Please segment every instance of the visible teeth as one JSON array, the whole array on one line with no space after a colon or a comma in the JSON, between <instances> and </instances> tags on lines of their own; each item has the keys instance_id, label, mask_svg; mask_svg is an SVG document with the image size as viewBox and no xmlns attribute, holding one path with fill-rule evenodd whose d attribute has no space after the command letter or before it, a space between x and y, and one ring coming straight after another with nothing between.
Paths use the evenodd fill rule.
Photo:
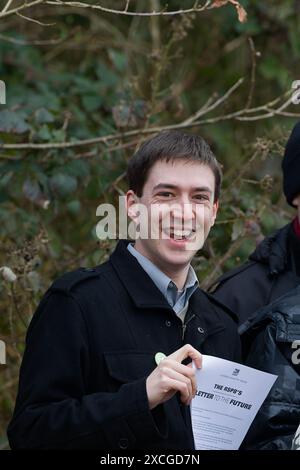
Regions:
<instances>
[{"instance_id":1,"label":"visible teeth","mask_svg":"<svg viewBox=\"0 0 300 470\"><path fill-rule=\"evenodd\" d=\"M171 232L170 235L172 238L181 239L186 239L190 238L193 234L193 231L181 231L175 230Z\"/></svg>"},{"instance_id":2,"label":"visible teeth","mask_svg":"<svg viewBox=\"0 0 300 470\"><path fill-rule=\"evenodd\" d=\"M168 238L170 237L174 239L182 240L185 239L189 239L193 237L195 232L195 230L182 230L171 229L167 230L164 230L164 232L167 236Z\"/></svg>"},{"instance_id":3,"label":"visible teeth","mask_svg":"<svg viewBox=\"0 0 300 470\"><path fill-rule=\"evenodd\" d=\"M186 237L190 236L192 232L190 231L178 231L174 230L174 232L173 232L175 236Z\"/></svg>"}]
</instances>

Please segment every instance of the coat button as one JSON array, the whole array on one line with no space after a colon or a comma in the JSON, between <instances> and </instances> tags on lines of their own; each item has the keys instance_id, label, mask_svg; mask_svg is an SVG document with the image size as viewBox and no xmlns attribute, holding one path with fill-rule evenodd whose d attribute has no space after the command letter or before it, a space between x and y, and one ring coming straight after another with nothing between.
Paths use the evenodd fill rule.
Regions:
<instances>
[{"instance_id":1,"label":"coat button","mask_svg":"<svg viewBox=\"0 0 300 470\"><path fill-rule=\"evenodd\" d=\"M204 334L204 329L200 327L197 328L197 329L199 333Z\"/></svg>"},{"instance_id":2,"label":"coat button","mask_svg":"<svg viewBox=\"0 0 300 470\"><path fill-rule=\"evenodd\" d=\"M165 323L167 327L170 327L171 325L171 321L167 320L166 321Z\"/></svg>"},{"instance_id":3,"label":"coat button","mask_svg":"<svg viewBox=\"0 0 300 470\"><path fill-rule=\"evenodd\" d=\"M121 438L119 441L119 447L122 449L124 449L128 448L128 439L126 438Z\"/></svg>"}]
</instances>

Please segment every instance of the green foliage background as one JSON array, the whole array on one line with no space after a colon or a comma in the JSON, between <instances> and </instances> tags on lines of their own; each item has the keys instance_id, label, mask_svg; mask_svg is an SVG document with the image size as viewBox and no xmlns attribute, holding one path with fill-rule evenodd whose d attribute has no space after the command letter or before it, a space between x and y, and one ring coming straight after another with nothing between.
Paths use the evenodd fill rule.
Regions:
<instances>
[{"instance_id":1,"label":"green foliage background","mask_svg":"<svg viewBox=\"0 0 300 470\"><path fill-rule=\"evenodd\" d=\"M55 277L66 271L104 262L116 242L99 242L95 234L96 208L101 202L115 202L126 188L124 173L128 159L147 134L125 135L128 131L175 125L189 118L212 97L222 96L239 78L244 77L244 82L225 102L202 118L212 119L243 108L249 103L249 91L253 86L252 108L269 102L289 91L293 81L299 79L300 32L300 6L297 0L241 0L249 15L247 23L240 23L233 5L196 14L147 18L100 12L88 9L40 5L25 12L44 26L15 15L0 19L0 79L6 82L6 105L0 105L0 144L72 142L115 134L120 137L105 142L68 148L16 149L0 148L0 266L9 266L18 278L13 284L0 277L0 337L7 345L7 365L0 365L0 447L7 448L5 431L13 410L26 328L40 298ZM254 121L229 119L210 122L187 129L202 135L209 142L223 166L225 176L218 220L204 249L194 261L203 288L224 271L245 260L257 242L267 233L289 221L293 215L282 196L280 166L284 144L297 117L279 115ZM145 11L164 8L163 0L130 2L130 8ZM126 1L101 2L101 5L123 9ZM170 0L168 10L183 8L181 1ZM299 105L290 105L288 112L300 115ZM192 7L194 0L186 0L184 8ZM256 63L254 83L253 78L254 58ZM255 47L254 57L250 37Z\"/></svg>"}]
</instances>

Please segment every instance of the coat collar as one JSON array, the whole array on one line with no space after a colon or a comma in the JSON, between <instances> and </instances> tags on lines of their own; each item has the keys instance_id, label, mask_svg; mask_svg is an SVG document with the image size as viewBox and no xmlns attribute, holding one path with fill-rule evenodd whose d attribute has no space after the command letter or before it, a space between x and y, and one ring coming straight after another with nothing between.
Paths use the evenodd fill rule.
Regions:
<instances>
[{"instance_id":1,"label":"coat collar","mask_svg":"<svg viewBox=\"0 0 300 470\"><path fill-rule=\"evenodd\" d=\"M164 296L154 283L150 277L142 267L135 257L131 254L127 248L127 246L130 242L130 240L120 240L110 258L113 267L120 280L128 292L135 305L140 308L164 308L171 309L171 308Z\"/></svg>"},{"instance_id":2,"label":"coat collar","mask_svg":"<svg viewBox=\"0 0 300 470\"><path fill-rule=\"evenodd\" d=\"M269 265L269 275L272 277L276 276L286 270L288 259L288 244L289 234L293 225L290 223L285 226L279 229L271 235L266 237L256 248L254 252L249 256L249 260Z\"/></svg>"},{"instance_id":3,"label":"coat collar","mask_svg":"<svg viewBox=\"0 0 300 470\"><path fill-rule=\"evenodd\" d=\"M110 261L117 275L127 291L135 305L139 308L148 308L165 309L173 311L164 296L141 266L136 259L129 251L127 247L129 240L120 240L110 258ZM213 330L224 325L218 308L215 308L215 299L204 292L198 287L189 300L189 318L193 313L200 319L202 324L205 323L207 330ZM227 315L226 311L221 313Z\"/></svg>"}]
</instances>

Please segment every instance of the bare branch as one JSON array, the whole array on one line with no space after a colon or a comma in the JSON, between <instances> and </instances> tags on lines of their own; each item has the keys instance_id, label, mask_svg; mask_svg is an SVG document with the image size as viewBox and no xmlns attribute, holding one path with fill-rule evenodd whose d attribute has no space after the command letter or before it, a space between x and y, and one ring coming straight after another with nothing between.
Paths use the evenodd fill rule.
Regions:
<instances>
[{"instance_id":1,"label":"bare branch","mask_svg":"<svg viewBox=\"0 0 300 470\"><path fill-rule=\"evenodd\" d=\"M247 102L245 108L248 109L251 105L252 102L255 85L256 71L256 59L257 53L255 49L254 40L250 37L248 37L248 40L251 52L251 78L249 94L247 100Z\"/></svg>"},{"instance_id":2,"label":"bare branch","mask_svg":"<svg viewBox=\"0 0 300 470\"><path fill-rule=\"evenodd\" d=\"M11 4L13 0L8 0L7 4L5 5L2 11L3 14L6 10L7 11Z\"/></svg>"},{"instance_id":3,"label":"bare branch","mask_svg":"<svg viewBox=\"0 0 300 470\"><path fill-rule=\"evenodd\" d=\"M56 24L54 23L44 23L32 18L26 16L22 14L17 11L16 14L17 15L24 19L28 21L33 22L41 26L52 26Z\"/></svg>"},{"instance_id":4,"label":"bare branch","mask_svg":"<svg viewBox=\"0 0 300 470\"><path fill-rule=\"evenodd\" d=\"M16 38L11 37L1 34L0 35L0 40L1 40L14 44L23 46L36 45L40 46L40 45L44 46L51 45L57 45L63 42L69 38L70 36L65 37L57 39L41 40L37 40L29 41L23 40Z\"/></svg>"},{"instance_id":5,"label":"bare branch","mask_svg":"<svg viewBox=\"0 0 300 470\"><path fill-rule=\"evenodd\" d=\"M146 12L132 11L129 10L129 6L130 0L127 0L124 10L118 10L102 6L98 4L97 5L89 4L83 2L55 0L35 0L29 3L25 0L24 4L13 9L8 9L12 2L11 0L7 4L0 14L0 19L11 15L16 14L22 10L27 9L33 6L40 4L63 7L71 7L89 9L103 12L113 14L129 16L149 17L162 16L171 16L203 12L203 11L222 6L228 3L232 3L237 9L239 21L246 21L246 12L236 0L226 0L217 5L215 1L212 5L211 0L206 0L202 6L199 6L198 0L195 2L193 7L187 9L183 9L168 11L167 9L167 5L161 10L155 10Z\"/></svg>"},{"instance_id":6,"label":"bare branch","mask_svg":"<svg viewBox=\"0 0 300 470\"><path fill-rule=\"evenodd\" d=\"M208 7L211 3L210 0L207 0L203 6L197 6L197 3L192 7L188 9L183 9L171 11L163 10L159 11L145 12L140 12L130 11L125 6L124 10L118 10L105 7L99 5L95 5L87 4L83 2L78 2L70 1L64 2L60 0L53 1L49 0L46 0L45 3L51 5L59 6L61 5L65 6L74 7L87 8L95 10L99 10L103 12L121 15L149 17L154 16L170 16L201 12L208 9Z\"/></svg>"},{"instance_id":7,"label":"bare branch","mask_svg":"<svg viewBox=\"0 0 300 470\"><path fill-rule=\"evenodd\" d=\"M157 16L153 16L152 18L151 16L151 30L152 42L153 44L152 49L154 54L158 54L160 47L161 39L160 34L159 23L159 19ZM151 4L153 7L153 9L155 9L159 10L159 0L151 0Z\"/></svg>"},{"instance_id":8,"label":"bare branch","mask_svg":"<svg viewBox=\"0 0 300 470\"><path fill-rule=\"evenodd\" d=\"M5 17L10 16L25 9L27 9L33 6L35 6L39 4L45 3L45 0L33 0L33 1L28 3L26 2L22 5L13 9L7 10L6 11L2 10L2 11L0 14L0 19Z\"/></svg>"},{"instance_id":9,"label":"bare branch","mask_svg":"<svg viewBox=\"0 0 300 470\"><path fill-rule=\"evenodd\" d=\"M173 124L162 126L149 127L111 134L104 136L72 142L30 143L18 143L0 144L0 149L20 150L21 149L52 149L73 148L94 145L101 143L107 144L122 139L137 136L141 137L145 135L153 134L163 130L182 129L196 127L203 125L213 124L218 122L231 120L244 121L253 121L271 118L275 116L294 117L300 117L300 113L296 113L286 112L285 109L292 103L292 94L290 90L283 95L261 106L247 109L245 108L226 114L210 118L199 120L195 120L195 115L178 124ZM202 116L215 109L226 100L241 83L242 79L240 79L221 97L209 106L205 105L200 112L196 113L197 117ZM276 104L285 96L289 97L282 105L275 109L272 107Z\"/></svg>"},{"instance_id":10,"label":"bare branch","mask_svg":"<svg viewBox=\"0 0 300 470\"><path fill-rule=\"evenodd\" d=\"M130 0L126 0L126 4L124 10L124 11L128 11Z\"/></svg>"},{"instance_id":11,"label":"bare branch","mask_svg":"<svg viewBox=\"0 0 300 470\"><path fill-rule=\"evenodd\" d=\"M201 116L208 113L209 112L216 108L222 103L229 98L230 95L243 83L244 79L245 78L240 78L226 93L212 104L212 105L207 107L203 107L192 116L184 121L183 122L184 125L189 124L195 121Z\"/></svg>"}]
</instances>

